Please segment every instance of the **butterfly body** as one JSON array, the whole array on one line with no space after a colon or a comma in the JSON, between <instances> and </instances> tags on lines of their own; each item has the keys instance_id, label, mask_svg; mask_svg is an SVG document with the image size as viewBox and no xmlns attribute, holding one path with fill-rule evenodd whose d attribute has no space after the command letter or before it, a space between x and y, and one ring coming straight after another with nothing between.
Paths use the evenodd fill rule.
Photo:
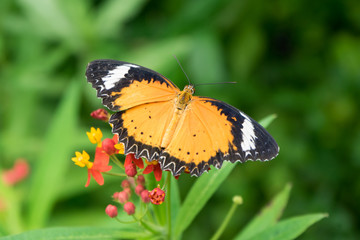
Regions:
<instances>
[{"instance_id":1,"label":"butterfly body","mask_svg":"<svg viewBox=\"0 0 360 240\"><path fill-rule=\"evenodd\" d=\"M97 90L97 95L102 98L103 104L116 113L111 116L110 121L113 126L113 132L119 134L119 141L125 144L125 153L133 153L138 157L144 157L149 161L158 160L163 170L170 170L174 175L178 175L187 168L191 175L199 176L212 165L218 168L222 166L223 161L242 162L249 160L259 160L263 161L270 160L278 154L279 148L275 141L263 127L239 110L221 101L206 97L193 96L194 90L193 85L187 85L182 92L172 82L161 75L149 69L133 64L112 60L95 60L89 64L86 73L87 79Z\"/></svg>"}]
</instances>

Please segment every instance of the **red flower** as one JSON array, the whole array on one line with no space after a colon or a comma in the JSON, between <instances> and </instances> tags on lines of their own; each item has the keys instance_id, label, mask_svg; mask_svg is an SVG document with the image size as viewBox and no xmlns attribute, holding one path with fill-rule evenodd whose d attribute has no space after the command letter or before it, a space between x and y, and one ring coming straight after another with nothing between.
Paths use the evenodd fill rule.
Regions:
<instances>
[{"instance_id":1,"label":"red flower","mask_svg":"<svg viewBox=\"0 0 360 240\"><path fill-rule=\"evenodd\" d=\"M109 155L111 155L115 154L119 152L119 150L114 147L117 142L117 137L118 139L117 135L114 135L113 139L107 138L102 141L102 147L105 152Z\"/></svg>"},{"instance_id":2,"label":"red flower","mask_svg":"<svg viewBox=\"0 0 360 240\"><path fill-rule=\"evenodd\" d=\"M129 181L125 179L125 180L122 181L121 186L123 189L131 187L130 186L130 182Z\"/></svg>"},{"instance_id":3,"label":"red flower","mask_svg":"<svg viewBox=\"0 0 360 240\"><path fill-rule=\"evenodd\" d=\"M116 206L110 204L106 207L105 212L109 217L113 218L117 216L118 215L118 211Z\"/></svg>"},{"instance_id":4,"label":"red flower","mask_svg":"<svg viewBox=\"0 0 360 240\"><path fill-rule=\"evenodd\" d=\"M146 189L145 188L144 186L139 184L140 185L137 185L135 189L135 193L139 196L140 196L142 191Z\"/></svg>"},{"instance_id":5,"label":"red flower","mask_svg":"<svg viewBox=\"0 0 360 240\"><path fill-rule=\"evenodd\" d=\"M144 169L143 174L148 174L152 172L154 172L154 174L156 181L160 181L162 177L162 171L160 165L157 161L154 161L150 162L147 161L145 162L149 165Z\"/></svg>"},{"instance_id":6,"label":"red flower","mask_svg":"<svg viewBox=\"0 0 360 240\"><path fill-rule=\"evenodd\" d=\"M9 185L13 185L19 182L28 176L29 172L29 165L26 160L22 159L17 159L12 169L7 170L2 172L2 179L5 184Z\"/></svg>"},{"instance_id":7,"label":"red flower","mask_svg":"<svg viewBox=\"0 0 360 240\"><path fill-rule=\"evenodd\" d=\"M133 215L135 212L135 206L132 202L128 202L124 204L124 211L129 215Z\"/></svg>"},{"instance_id":8,"label":"red flower","mask_svg":"<svg viewBox=\"0 0 360 240\"><path fill-rule=\"evenodd\" d=\"M136 165L133 163L131 163L125 166L125 171L126 175L130 177L134 177L137 173Z\"/></svg>"},{"instance_id":9,"label":"red flower","mask_svg":"<svg viewBox=\"0 0 360 240\"><path fill-rule=\"evenodd\" d=\"M102 109L98 109L96 110L92 112L91 112L90 116L94 118L95 119L103 120L104 121L108 121L110 116L110 115L106 110Z\"/></svg>"},{"instance_id":10,"label":"red flower","mask_svg":"<svg viewBox=\"0 0 360 240\"><path fill-rule=\"evenodd\" d=\"M138 167L141 169L145 168L144 167L144 164L142 158L140 158L136 159L134 154L130 153L131 154L127 154L125 160L124 164L125 168L126 166L131 164L132 163L133 163Z\"/></svg>"},{"instance_id":11,"label":"red flower","mask_svg":"<svg viewBox=\"0 0 360 240\"><path fill-rule=\"evenodd\" d=\"M141 196L141 200L145 203L149 203L150 202L149 191L147 190L143 190L140 195Z\"/></svg>"},{"instance_id":12,"label":"red flower","mask_svg":"<svg viewBox=\"0 0 360 240\"><path fill-rule=\"evenodd\" d=\"M91 176L92 175L95 180L99 185L103 185L104 181L103 177L101 173L104 172L110 171L112 167L112 166L107 165L109 164L109 156L101 147L97 147L96 149L94 162L91 168L88 168L88 178L85 187L88 187L90 182Z\"/></svg>"},{"instance_id":13,"label":"red flower","mask_svg":"<svg viewBox=\"0 0 360 240\"><path fill-rule=\"evenodd\" d=\"M149 191L149 197L151 202L156 205L159 205L163 203L165 198L165 193L162 189L158 188L153 189L150 193Z\"/></svg>"},{"instance_id":14,"label":"red flower","mask_svg":"<svg viewBox=\"0 0 360 240\"><path fill-rule=\"evenodd\" d=\"M131 194L131 189L130 188L126 188L122 191L125 192L129 195L130 198Z\"/></svg>"},{"instance_id":15,"label":"red flower","mask_svg":"<svg viewBox=\"0 0 360 240\"><path fill-rule=\"evenodd\" d=\"M145 179L143 175L139 175L136 180L136 183L141 185L145 185Z\"/></svg>"},{"instance_id":16,"label":"red flower","mask_svg":"<svg viewBox=\"0 0 360 240\"><path fill-rule=\"evenodd\" d=\"M113 197L115 201L118 201L123 204L127 202L129 200L130 196L126 191L120 191L122 192L117 192L113 194Z\"/></svg>"}]
</instances>

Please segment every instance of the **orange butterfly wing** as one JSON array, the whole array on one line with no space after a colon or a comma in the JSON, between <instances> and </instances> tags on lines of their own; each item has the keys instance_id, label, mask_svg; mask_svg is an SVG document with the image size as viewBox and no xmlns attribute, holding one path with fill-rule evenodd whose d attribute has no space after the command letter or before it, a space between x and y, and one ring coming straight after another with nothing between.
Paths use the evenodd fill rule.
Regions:
<instances>
[{"instance_id":1,"label":"orange butterfly wing","mask_svg":"<svg viewBox=\"0 0 360 240\"><path fill-rule=\"evenodd\" d=\"M179 90L176 85L161 75L149 69L130 63L113 60L96 60L89 63L86 72L87 79L97 91L97 96L103 98L103 104L113 111L119 111L128 109L145 103L165 101L173 100L179 92Z\"/></svg>"},{"instance_id":2,"label":"orange butterfly wing","mask_svg":"<svg viewBox=\"0 0 360 240\"><path fill-rule=\"evenodd\" d=\"M249 160L260 160L264 161L273 159L278 153L279 148L275 141L271 136L264 128L249 117L237 109L225 103L215 99L203 97L197 97L193 96L191 101L181 118L174 133L174 137L168 146L163 152L160 157L160 162L164 169L169 169L176 175L181 173L187 167L191 175L199 176L212 165L220 169L224 160L234 162L238 161L243 162Z\"/></svg>"},{"instance_id":3,"label":"orange butterfly wing","mask_svg":"<svg viewBox=\"0 0 360 240\"><path fill-rule=\"evenodd\" d=\"M125 154L132 153L136 154L136 158L143 157L147 158L149 161L158 160L161 153L161 143L164 135L170 123L172 117L175 110L175 106L173 101L165 101L161 102L157 102L140 105L127 110L115 113L111 116L110 123L113 124L113 132L119 134L119 141L125 144Z\"/></svg>"}]
</instances>

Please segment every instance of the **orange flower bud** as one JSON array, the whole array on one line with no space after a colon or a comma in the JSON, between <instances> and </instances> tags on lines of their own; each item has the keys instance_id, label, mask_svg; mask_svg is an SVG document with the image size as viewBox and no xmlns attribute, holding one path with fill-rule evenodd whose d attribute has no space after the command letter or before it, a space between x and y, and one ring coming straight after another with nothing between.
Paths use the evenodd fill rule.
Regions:
<instances>
[{"instance_id":1,"label":"orange flower bud","mask_svg":"<svg viewBox=\"0 0 360 240\"><path fill-rule=\"evenodd\" d=\"M140 196L141 192L146 189L145 188L144 186L139 184L140 185L137 185L135 189L135 193L139 196Z\"/></svg>"},{"instance_id":2,"label":"orange flower bud","mask_svg":"<svg viewBox=\"0 0 360 240\"><path fill-rule=\"evenodd\" d=\"M127 193L129 196L130 198L131 194L131 189L129 188L125 188L123 191Z\"/></svg>"},{"instance_id":3,"label":"orange flower bud","mask_svg":"<svg viewBox=\"0 0 360 240\"><path fill-rule=\"evenodd\" d=\"M124 204L124 211L129 215L133 215L135 212L135 206L132 202L128 202Z\"/></svg>"},{"instance_id":4,"label":"orange flower bud","mask_svg":"<svg viewBox=\"0 0 360 240\"><path fill-rule=\"evenodd\" d=\"M116 206L110 204L106 207L105 212L109 217L113 218L117 216L118 215L118 211Z\"/></svg>"},{"instance_id":5,"label":"orange flower bud","mask_svg":"<svg viewBox=\"0 0 360 240\"><path fill-rule=\"evenodd\" d=\"M137 173L136 166L134 163L132 163L125 166L125 171L126 175L130 177L134 177Z\"/></svg>"},{"instance_id":6,"label":"orange flower bud","mask_svg":"<svg viewBox=\"0 0 360 240\"><path fill-rule=\"evenodd\" d=\"M114 147L115 143L115 141L113 139L107 138L102 141L102 148L108 155L112 155L116 153L117 153L118 150Z\"/></svg>"},{"instance_id":7,"label":"orange flower bud","mask_svg":"<svg viewBox=\"0 0 360 240\"><path fill-rule=\"evenodd\" d=\"M147 190L143 190L140 195L141 196L141 200L145 203L149 203L150 202L149 191Z\"/></svg>"},{"instance_id":8,"label":"orange flower bud","mask_svg":"<svg viewBox=\"0 0 360 240\"><path fill-rule=\"evenodd\" d=\"M122 192L118 192L116 200L123 204L127 202L129 200L130 196L126 191L120 191Z\"/></svg>"},{"instance_id":9,"label":"orange flower bud","mask_svg":"<svg viewBox=\"0 0 360 240\"><path fill-rule=\"evenodd\" d=\"M130 182L129 181L125 179L125 180L122 181L121 186L123 189L131 187L130 186Z\"/></svg>"},{"instance_id":10,"label":"orange flower bud","mask_svg":"<svg viewBox=\"0 0 360 240\"><path fill-rule=\"evenodd\" d=\"M139 175L136 180L137 184L144 185L145 185L145 179L143 175Z\"/></svg>"},{"instance_id":11,"label":"orange flower bud","mask_svg":"<svg viewBox=\"0 0 360 240\"><path fill-rule=\"evenodd\" d=\"M104 109L98 109L90 113L90 115L92 118L104 121L108 121L110 116L110 114Z\"/></svg>"}]
</instances>

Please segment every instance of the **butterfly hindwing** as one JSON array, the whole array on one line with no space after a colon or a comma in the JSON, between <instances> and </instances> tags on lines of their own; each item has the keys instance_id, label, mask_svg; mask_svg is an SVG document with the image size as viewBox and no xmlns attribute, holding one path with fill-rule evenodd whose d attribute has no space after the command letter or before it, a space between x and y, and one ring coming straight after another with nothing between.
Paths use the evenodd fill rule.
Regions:
<instances>
[{"instance_id":1,"label":"butterfly hindwing","mask_svg":"<svg viewBox=\"0 0 360 240\"><path fill-rule=\"evenodd\" d=\"M125 110L135 106L151 102L167 101L175 98L175 97L179 90L173 83L158 73L149 69L130 63L113 60L96 60L89 63L86 72L87 79L97 91L97 96L103 98L103 104L113 111Z\"/></svg>"},{"instance_id":2,"label":"butterfly hindwing","mask_svg":"<svg viewBox=\"0 0 360 240\"><path fill-rule=\"evenodd\" d=\"M191 175L199 176L212 165L220 169L224 160L234 162L238 161L243 162L249 160L259 160L263 161L270 160L275 157L278 153L279 148L275 141L267 131L262 126L239 110L225 103L215 99L203 97L193 97L191 102L180 120L174 135L175 136L160 157L160 161L164 168L170 170L175 174L180 174L187 167Z\"/></svg>"}]
</instances>

